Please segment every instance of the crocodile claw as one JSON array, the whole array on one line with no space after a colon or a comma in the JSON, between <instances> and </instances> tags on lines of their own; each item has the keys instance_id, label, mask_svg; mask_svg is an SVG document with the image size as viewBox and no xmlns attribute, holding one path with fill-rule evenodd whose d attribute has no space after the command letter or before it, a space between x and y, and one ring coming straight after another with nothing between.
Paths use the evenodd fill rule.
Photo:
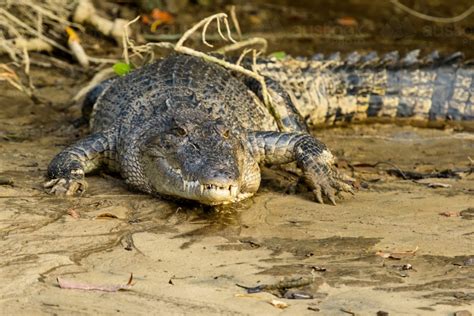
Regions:
<instances>
[{"instance_id":1,"label":"crocodile claw","mask_svg":"<svg viewBox=\"0 0 474 316\"><path fill-rule=\"evenodd\" d=\"M325 203L325 199L331 204L336 206L336 196L340 196L342 192L347 192L353 195L355 194L352 184L355 180L338 172L334 167L330 167L326 165L316 166L305 172L304 175L306 181L308 185L312 190L316 202L323 204Z\"/></svg>"},{"instance_id":2,"label":"crocodile claw","mask_svg":"<svg viewBox=\"0 0 474 316\"><path fill-rule=\"evenodd\" d=\"M58 179L53 179L47 182L42 186L46 189L47 193L56 195L61 196L65 195L66 196L71 196L76 194L81 195L85 192L88 186L86 181L83 179L67 179L62 178Z\"/></svg>"}]
</instances>

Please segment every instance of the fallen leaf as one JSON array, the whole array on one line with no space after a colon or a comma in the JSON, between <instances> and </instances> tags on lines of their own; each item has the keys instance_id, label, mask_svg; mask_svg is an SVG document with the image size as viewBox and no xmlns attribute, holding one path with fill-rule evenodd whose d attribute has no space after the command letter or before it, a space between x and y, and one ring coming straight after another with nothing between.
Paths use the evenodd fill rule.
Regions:
<instances>
[{"instance_id":1,"label":"fallen leaf","mask_svg":"<svg viewBox=\"0 0 474 316\"><path fill-rule=\"evenodd\" d=\"M68 209L67 214L68 212L68 216L69 215L75 219L79 219L80 218L80 214L74 209L70 208L72 209Z\"/></svg>"},{"instance_id":2,"label":"fallen leaf","mask_svg":"<svg viewBox=\"0 0 474 316\"><path fill-rule=\"evenodd\" d=\"M439 215L447 217L457 217L461 216L460 213L461 212L453 211L445 211L447 212L443 212L439 213Z\"/></svg>"},{"instance_id":3,"label":"fallen leaf","mask_svg":"<svg viewBox=\"0 0 474 316\"><path fill-rule=\"evenodd\" d=\"M147 25L151 24L151 23L150 19L148 15L142 15L141 18L143 24Z\"/></svg>"},{"instance_id":4,"label":"fallen leaf","mask_svg":"<svg viewBox=\"0 0 474 316\"><path fill-rule=\"evenodd\" d=\"M133 277L133 273L131 273L130 277L127 284L115 285L98 285L83 283L78 282L69 280L65 280L57 276L57 281L60 288L65 289L70 289L91 290L109 292L116 292L120 290L127 290L131 288L134 284L132 284Z\"/></svg>"},{"instance_id":5,"label":"fallen leaf","mask_svg":"<svg viewBox=\"0 0 474 316\"><path fill-rule=\"evenodd\" d=\"M107 213L102 213L96 216L96 218L103 218L107 219L108 218L116 219L119 217L114 214L106 212Z\"/></svg>"},{"instance_id":6,"label":"fallen leaf","mask_svg":"<svg viewBox=\"0 0 474 316\"><path fill-rule=\"evenodd\" d=\"M287 308L289 305L286 303L285 302L273 299L273 300L269 302L272 305L278 308L283 309Z\"/></svg>"},{"instance_id":7,"label":"fallen leaf","mask_svg":"<svg viewBox=\"0 0 474 316\"><path fill-rule=\"evenodd\" d=\"M352 17L346 16L344 17L338 18L336 21L339 25L344 26L353 27L358 25L358 23L356 19Z\"/></svg>"},{"instance_id":8,"label":"fallen leaf","mask_svg":"<svg viewBox=\"0 0 474 316\"><path fill-rule=\"evenodd\" d=\"M447 184L443 183L434 182L432 183L428 183L428 187L433 188L449 188L453 186L451 184Z\"/></svg>"},{"instance_id":9,"label":"fallen leaf","mask_svg":"<svg viewBox=\"0 0 474 316\"><path fill-rule=\"evenodd\" d=\"M164 23L172 23L174 20L174 18L169 12L165 11L156 8L154 9L153 9L151 13L151 17L155 20L160 20Z\"/></svg>"},{"instance_id":10,"label":"fallen leaf","mask_svg":"<svg viewBox=\"0 0 474 316\"><path fill-rule=\"evenodd\" d=\"M402 259L403 257L414 256L418 250L419 249L418 245L414 250L399 252L390 252L378 251L374 254L383 258L388 258L398 260Z\"/></svg>"}]
</instances>

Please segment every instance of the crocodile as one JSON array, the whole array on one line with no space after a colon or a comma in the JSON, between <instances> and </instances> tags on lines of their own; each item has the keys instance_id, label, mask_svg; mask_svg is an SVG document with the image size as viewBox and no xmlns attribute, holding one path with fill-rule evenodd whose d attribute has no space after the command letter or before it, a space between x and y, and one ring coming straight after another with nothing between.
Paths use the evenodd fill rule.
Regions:
<instances>
[{"instance_id":1,"label":"crocodile","mask_svg":"<svg viewBox=\"0 0 474 316\"><path fill-rule=\"evenodd\" d=\"M450 120L471 121L473 117L473 72L468 63L460 63L457 55L447 59L432 55L420 62L413 52L402 60L391 53L380 59L372 54L362 56L353 54L343 61L337 58L322 59L317 56L311 59L261 59L255 66L244 61L245 67L254 67L263 75L279 119L264 105L261 85L257 81L196 57L176 54L140 68L125 76L109 80L91 91L86 98L84 112L90 114L91 134L60 152L51 162L48 168L48 187L51 193L62 194L82 193L86 187L85 174L106 166L109 170L119 172L129 186L137 190L165 198L193 200L203 204L214 205L234 203L254 195L260 186L260 168L262 164L270 165L295 163L302 170L302 178L318 202L335 204L336 197L344 192L354 193L352 179L339 172L334 166L335 158L323 143L309 133L307 126L357 120L373 116L410 117L426 120Z\"/></svg>"}]
</instances>

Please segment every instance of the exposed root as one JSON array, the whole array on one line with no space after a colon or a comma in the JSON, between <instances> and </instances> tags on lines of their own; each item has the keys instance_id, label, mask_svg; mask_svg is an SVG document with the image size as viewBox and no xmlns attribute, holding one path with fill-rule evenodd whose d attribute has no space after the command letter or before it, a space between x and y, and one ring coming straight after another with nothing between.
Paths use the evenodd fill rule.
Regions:
<instances>
[{"instance_id":1,"label":"exposed root","mask_svg":"<svg viewBox=\"0 0 474 316\"><path fill-rule=\"evenodd\" d=\"M89 0L20 0L12 1L0 0L0 54L7 54L15 66L23 68L14 70L8 66L2 66L0 80L9 82L12 86L25 93L36 102L40 102L34 95L34 87L29 74L30 60L28 53L32 51L45 51L50 52L54 49L70 54L76 58L83 68L87 68L89 62L102 63L115 63L116 60L89 57L79 43L78 37L71 27L83 32L84 28L81 24L69 21L69 17L88 4L90 16L78 21L88 23L102 30L105 22L112 23L117 31L110 30L104 35L123 37L123 25L118 21L109 21L98 17ZM23 74L26 78L28 83L22 83ZM64 45L69 34L68 46Z\"/></svg>"},{"instance_id":2,"label":"exposed root","mask_svg":"<svg viewBox=\"0 0 474 316\"><path fill-rule=\"evenodd\" d=\"M236 30L237 34L239 38L239 40L242 40L242 35L239 22L238 21L236 14L236 9L235 5L232 5L230 11L231 18Z\"/></svg>"},{"instance_id":3,"label":"exposed root","mask_svg":"<svg viewBox=\"0 0 474 316\"><path fill-rule=\"evenodd\" d=\"M0 64L0 81L5 81L18 90L24 93L31 98L33 102L38 103L40 102L38 98L34 95L34 87L32 83L31 78L29 74L29 58L27 58L25 69L25 74L27 75L28 81L27 85L24 84L21 79L13 69L6 64Z\"/></svg>"},{"instance_id":4,"label":"exposed root","mask_svg":"<svg viewBox=\"0 0 474 316\"><path fill-rule=\"evenodd\" d=\"M123 19L116 19L112 21L104 18L98 15L91 1L89 0L79 0L78 4L74 12L73 17L73 21L80 24L85 23L89 24L101 33L106 36L112 36L119 44L124 34L127 25L127 21Z\"/></svg>"},{"instance_id":5,"label":"exposed root","mask_svg":"<svg viewBox=\"0 0 474 316\"><path fill-rule=\"evenodd\" d=\"M443 17L436 17L421 13L416 11L401 3L397 0L390 0L392 4L406 12L418 18L429 21L433 22L442 23L455 23L460 21L464 19L473 13L474 13L474 5L473 5L465 11L457 16L445 18Z\"/></svg>"},{"instance_id":6,"label":"exposed root","mask_svg":"<svg viewBox=\"0 0 474 316\"><path fill-rule=\"evenodd\" d=\"M96 73L92 79L91 79L87 85L80 89L77 93L73 98L72 101L76 102L80 100L83 97L93 88L101 82L113 76L114 74L114 70L110 67L108 67Z\"/></svg>"},{"instance_id":7,"label":"exposed root","mask_svg":"<svg viewBox=\"0 0 474 316\"><path fill-rule=\"evenodd\" d=\"M261 46L259 50L258 51L263 53L267 50L268 44L266 39L259 37L256 37L252 38L237 42L220 48L214 51L217 53L225 54L229 52L234 51L240 50L245 47L254 46L256 45Z\"/></svg>"},{"instance_id":8,"label":"exposed root","mask_svg":"<svg viewBox=\"0 0 474 316\"><path fill-rule=\"evenodd\" d=\"M67 26L66 31L69 36L68 41L68 45L77 61L79 62L79 64L85 68L89 68L89 58L86 53L84 49L80 43L79 37L73 29Z\"/></svg>"}]
</instances>

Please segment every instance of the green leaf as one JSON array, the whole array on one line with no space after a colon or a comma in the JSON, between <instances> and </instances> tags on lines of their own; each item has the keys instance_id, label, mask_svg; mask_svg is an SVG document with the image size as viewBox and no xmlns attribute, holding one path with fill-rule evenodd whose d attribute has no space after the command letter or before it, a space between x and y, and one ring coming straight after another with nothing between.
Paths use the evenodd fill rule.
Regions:
<instances>
[{"instance_id":1,"label":"green leaf","mask_svg":"<svg viewBox=\"0 0 474 316\"><path fill-rule=\"evenodd\" d=\"M283 51L277 51L270 54L270 57L275 57L276 59L281 60L285 58L286 57L286 53Z\"/></svg>"},{"instance_id":2,"label":"green leaf","mask_svg":"<svg viewBox=\"0 0 474 316\"><path fill-rule=\"evenodd\" d=\"M132 68L131 65L123 62L117 62L117 63L113 65L113 69L116 74L120 76L123 76L127 74L131 71Z\"/></svg>"}]
</instances>

